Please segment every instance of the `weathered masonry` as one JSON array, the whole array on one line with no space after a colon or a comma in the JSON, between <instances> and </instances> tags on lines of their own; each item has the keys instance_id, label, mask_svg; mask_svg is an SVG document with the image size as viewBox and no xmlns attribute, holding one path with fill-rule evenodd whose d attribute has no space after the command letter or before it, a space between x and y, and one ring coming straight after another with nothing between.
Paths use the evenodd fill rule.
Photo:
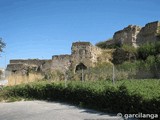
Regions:
<instances>
[{"instance_id":1,"label":"weathered masonry","mask_svg":"<svg viewBox=\"0 0 160 120\"><path fill-rule=\"evenodd\" d=\"M64 72L69 69L73 71L73 72L77 72L76 71L81 69L82 68L92 67L95 66L95 65L98 61L98 55L101 54L101 49L95 46L94 46L89 42L76 42L72 44L71 53L71 55L57 55L52 57L52 66L51 70L58 70Z\"/></svg>"},{"instance_id":2,"label":"weathered masonry","mask_svg":"<svg viewBox=\"0 0 160 120\"><path fill-rule=\"evenodd\" d=\"M94 67L97 63L102 62L110 62L112 58L110 54L106 54L107 52L112 54L112 50L103 50L93 45L89 42L73 42L72 45L71 50L71 54L69 55L56 55L52 56L52 59L46 60L32 59L24 60L20 59L14 60L10 60L10 64L7 66L7 70L16 73L26 73L31 70L34 71L38 72L55 71L59 71L63 73L64 73L68 70L70 70L74 72L76 72L82 69L86 69L89 67ZM106 41L107 46L108 45L112 45L119 44L121 45L126 44L136 47L144 43L149 42L154 42L160 40L160 22L156 21L157 22L152 22L147 24L143 27L141 27L134 25L130 25L122 30L118 31L114 33L113 40Z\"/></svg>"},{"instance_id":3,"label":"weathered masonry","mask_svg":"<svg viewBox=\"0 0 160 120\"><path fill-rule=\"evenodd\" d=\"M101 53L101 49L95 46L94 46L89 42L76 42L72 44L71 53L71 55L54 55L51 60L46 60L32 59L24 60L20 59L14 60L10 60L10 64L8 64L7 69L9 71L16 73L24 73L24 71L28 71L30 69L34 71L41 72L45 72L49 70L51 71L55 71L56 70L64 73L68 70L70 69L71 70L74 72L81 69L86 69L89 67L93 67L98 62L98 58Z\"/></svg>"},{"instance_id":4,"label":"weathered masonry","mask_svg":"<svg viewBox=\"0 0 160 120\"><path fill-rule=\"evenodd\" d=\"M125 44L131 45L135 47L136 47L144 43L149 42L154 42L160 40L160 22L158 21L154 22L152 22L147 24L143 27L142 27L135 25L130 25L122 30L118 31L114 33L113 40L107 41L106 42L107 45L118 44L120 45Z\"/></svg>"},{"instance_id":5,"label":"weathered masonry","mask_svg":"<svg viewBox=\"0 0 160 120\"><path fill-rule=\"evenodd\" d=\"M30 70L37 72L43 71L47 71L45 70L49 69L50 63L51 65L51 60L47 60L31 59L26 59L28 60L20 59L16 59L14 60L10 60L10 64L8 64L6 70L11 72L14 73L20 73L25 74Z\"/></svg>"}]
</instances>

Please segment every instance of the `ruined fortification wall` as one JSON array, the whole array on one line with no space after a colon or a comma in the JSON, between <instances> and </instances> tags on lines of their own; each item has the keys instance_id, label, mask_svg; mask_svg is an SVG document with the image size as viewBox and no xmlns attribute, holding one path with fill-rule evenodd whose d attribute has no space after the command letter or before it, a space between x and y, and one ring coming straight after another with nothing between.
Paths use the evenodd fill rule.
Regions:
<instances>
[{"instance_id":1,"label":"ruined fortification wall","mask_svg":"<svg viewBox=\"0 0 160 120\"><path fill-rule=\"evenodd\" d=\"M48 60L30 59L27 60L21 59L10 60L10 64L7 66L7 70L12 71L21 71L25 69L34 69L35 71L39 70L43 72L45 72L49 70L54 71L56 70L64 73L65 72L69 69L74 70L78 64L82 63L87 67L93 67L98 61L99 54L101 54L101 49L92 45L90 42L76 42L72 44L72 51L71 55L56 55L52 57L52 60Z\"/></svg>"},{"instance_id":2,"label":"ruined fortification wall","mask_svg":"<svg viewBox=\"0 0 160 120\"><path fill-rule=\"evenodd\" d=\"M53 71L57 70L64 73L65 72L69 69L71 62L71 55L56 55L52 57L51 68L52 72Z\"/></svg>"},{"instance_id":3,"label":"ruined fortification wall","mask_svg":"<svg viewBox=\"0 0 160 120\"><path fill-rule=\"evenodd\" d=\"M47 60L31 59L26 60L22 59L13 59L15 60L10 60L10 64L8 64L6 69L8 76L7 74L8 85L16 85L18 84L31 82L36 81L36 80L44 78L44 77L42 73L42 72L46 72L46 71L50 70L51 64L51 60Z\"/></svg>"},{"instance_id":4,"label":"ruined fortification wall","mask_svg":"<svg viewBox=\"0 0 160 120\"><path fill-rule=\"evenodd\" d=\"M70 70L75 71L77 65L81 64L82 63L85 67L89 68L87 67L93 67L98 61L98 55L101 54L101 49L92 45L90 42L76 42L72 44L71 53L71 55L56 55L52 57L51 70L53 71L57 70L64 73L65 72L70 69Z\"/></svg>"},{"instance_id":5,"label":"ruined fortification wall","mask_svg":"<svg viewBox=\"0 0 160 120\"><path fill-rule=\"evenodd\" d=\"M128 44L131 45L136 46L137 33L138 35L139 31L140 33L141 27L134 25L130 25L122 30L118 31L114 34L113 39L116 44L120 44L120 45L124 44Z\"/></svg>"},{"instance_id":6,"label":"ruined fortification wall","mask_svg":"<svg viewBox=\"0 0 160 120\"><path fill-rule=\"evenodd\" d=\"M115 32L113 37L113 41L107 41L106 43L107 45L116 44L122 45L125 44L131 45L135 47L136 47L144 43L149 42L156 42L154 41L160 40L160 22L158 21L154 22L152 22L147 24L143 27L141 27L134 25L130 25L122 30Z\"/></svg>"},{"instance_id":7,"label":"ruined fortification wall","mask_svg":"<svg viewBox=\"0 0 160 120\"><path fill-rule=\"evenodd\" d=\"M26 59L28 60L22 59L13 59L15 60L10 60L10 64L7 65L7 69L8 71L12 71L12 72L16 71L23 72L21 71L30 69L35 70L39 69L40 71L44 71L50 69L51 64L51 60L46 60L32 59Z\"/></svg>"},{"instance_id":8,"label":"ruined fortification wall","mask_svg":"<svg viewBox=\"0 0 160 120\"><path fill-rule=\"evenodd\" d=\"M11 63L13 64L8 64L7 66L7 70L10 71L14 72L23 70L27 70L28 68L28 66L24 64L18 63L17 64Z\"/></svg>"},{"instance_id":9,"label":"ruined fortification wall","mask_svg":"<svg viewBox=\"0 0 160 120\"><path fill-rule=\"evenodd\" d=\"M71 58L72 64L72 68L76 69L76 66L81 63L82 63L87 67L93 67L97 61L98 54L101 54L101 49L99 49L99 48L92 45L91 43L87 42L76 42L72 44L72 55L71 53L72 59Z\"/></svg>"},{"instance_id":10,"label":"ruined fortification wall","mask_svg":"<svg viewBox=\"0 0 160 120\"><path fill-rule=\"evenodd\" d=\"M14 60L10 60L10 64L21 64L19 63L23 64L34 65L39 65L37 66L44 64L45 62L49 62L51 60L46 60L32 59L12 59Z\"/></svg>"},{"instance_id":11,"label":"ruined fortification wall","mask_svg":"<svg viewBox=\"0 0 160 120\"><path fill-rule=\"evenodd\" d=\"M91 54L90 50L91 52L91 44L88 42L77 42L72 44L72 49L71 47L72 51L72 54L71 52L72 58L72 66L75 66L79 64L80 63L82 63L86 66L91 66L92 65L91 58L92 58Z\"/></svg>"},{"instance_id":12,"label":"ruined fortification wall","mask_svg":"<svg viewBox=\"0 0 160 120\"><path fill-rule=\"evenodd\" d=\"M102 49L97 48L99 47L93 46L91 48L91 60L93 64L93 67L96 63L97 65L99 55L102 54Z\"/></svg>"},{"instance_id":13,"label":"ruined fortification wall","mask_svg":"<svg viewBox=\"0 0 160 120\"><path fill-rule=\"evenodd\" d=\"M98 55L97 59L97 61L98 59L97 64L107 63L111 63L112 65L111 61L113 60L113 52L116 50L114 49L106 49L102 50L101 54Z\"/></svg>"},{"instance_id":14,"label":"ruined fortification wall","mask_svg":"<svg viewBox=\"0 0 160 120\"><path fill-rule=\"evenodd\" d=\"M10 64L7 67L8 70L13 71L15 70L20 71L25 69L30 68L40 69L40 71L45 72L49 70L53 70L51 71L57 70L63 72L64 72L68 69L75 70L78 65L82 65L80 67L85 66L86 68L90 67L94 67L98 62L110 62L112 58L112 54L113 50L109 51L105 51L95 46L94 46L89 42L74 42L72 45L71 51L71 55L61 55L53 56L51 60L27 59L29 60L18 59L14 60L10 60ZM122 30L116 32L113 37L113 40L108 41L105 43L109 45L116 44L126 44L131 45L137 47L137 46L146 42L152 42L156 41L158 37L157 38L158 34L160 40L160 22L156 21L156 22L149 23L145 25L146 26L141 28L141 27L134 25L130 25Z\"/></svg>"},{"instance_id":15,"label":"ruined fortification wall","mask_svg":"<svg viewBox=\"0 0 160 120\"><path fill-rule=\"evenodd\" d=\"M146 27L143 27L140 31L140 32L137 37L137 43L138 45L148 42L153 42L157 41L157 36L156 38L157 33L160 33L159 29L158 29L160 26L160 22L156 21L156 22L149 23L144 26Z\"/></svg>"}]
</instances>

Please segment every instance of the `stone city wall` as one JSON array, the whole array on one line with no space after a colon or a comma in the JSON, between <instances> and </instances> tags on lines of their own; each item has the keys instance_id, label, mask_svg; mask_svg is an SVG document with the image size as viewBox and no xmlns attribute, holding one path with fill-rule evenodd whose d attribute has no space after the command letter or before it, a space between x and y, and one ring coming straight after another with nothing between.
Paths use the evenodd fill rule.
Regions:
<instances>
[{"instance_id":1,"label":"stone city wall","mask_svg":"<svg viewBox=\"0 0 160 120\"><path fill-rule=\"evenodd\" d=\"M39 65L37 66L44 64L46 62L51 61L47 59L46 60L34 59L12 59L14 60L10 60L10 64L13 64L11 63L15 64L19 63L18 64L20 63L22 64L35 65Z\"/></svg>"},{"instance_id":2,"label":"stone city wall","mask_svg":"<svg viewBox=\"0 0 160 120\"><path fill-rule=\"evenodd\" d=\"M97 47L92 45L91 43L87 42L75 42L77 43L73 43L72 46L72 55L71 53L72 58L71 59L72 63L72 67L74 70L75 71L77 65L81 64L81 62L84 66L89 67L93 67L97 61L98 54L101 54L101 49Z\"/></svg>"},{"instance_id":3,"label":"stone city wall","mask_svg":"<svg viewBox=\"0 0 160 120\"><path fill-rule=\"evenodd\" d=\"M160 25L160 22L156 21L156 22L149 23L144 26L146 27L143 27L140 31L140 32L137 37L137 43L138 45L148 42L153 42L157 41L157 37L156 36L159 32L160 34L160 31L158 29Z\"/></svg>"},{"instance_id":4,"label":"stone city wall","mask_svg":"<svg viewBox=\"0 0 160 120\"><path fill-rule=\"evenodd\" d=\"M135 47L136 47L147 42L154 42L158 40L160 40L160 22L159 21L153 22L147 24L143 27L138 26L134 25L130 25L122 30L118 31L114 33L113 40L108 42L107 40L106 43L107 45L111 45L111 43L116 44L122 45L125 44L131 45Z\"/></svg>"},{"instance_id":5,"label":"stone city wall","mask_svg":"<svg viewBox=\"0 0 160 120\"><path fill-rule=\"evenodd\" d=\"M65 72L69 69L71 62L71 55L56 55L52 57L51 70L53 71L57 70L64 73Z\"/></svg>"},{"instance_id":6,"label":"stone city wall","mask_svg":"<svg viewBox=\"0 0 160 120\"><path fill-rule=\"evenodd\" d=\"M26 67L40 69L40 71L45 72L49 70L53 71L57 70L64 73L69 69L75 71L76 67L78 66L79 68L84 67L84 68L93 67L98 63L101 61L104 62L110 62L112 58L111 59L111 55L113 51L105 51L95 46L94 46L89 42L75 42L73 43L72 44L71 51L71 55L56 55L52 57L52 60L46 60L32 59L24 60L22 59L10 60L10 64L7 67L8 70L12 71L16 70L21 71L22 69L26 69ZM136 47L148 41L150 42L155 41L156 41L158 37L157 38L158 34L160 37L160 22L156 21L156 22L149 23L145 25L146 26L141 28L141 27L134 25L130 25L122 30L115 32L114 37L113 35L113 40L108 41L105 43L109 45L116 44L126 44L131 45Z\"/></svg>"},{"instance_id":7,"label":"stone city wall","mask_svg":"<svg viewBox=\"0 0 160 120\"><path fill-rule=\"evenodd\" d=\"M50 69L51 64L51 60L46 60L32 59L25 59L27 60L23 59L13 59L15 60L10 60L10 64L8 64L6 70L13 72L16 71L21 71L31 69L37 71L38 68L40 70L38 71L43 71L47 69Z\"/></svg>"},{"instance_id":8,"label":"stone city wall","mask_svg":"<svg viewBox=\"0 0 160 120\"><path fill-rule=\"evenodd\" d=\"M142 29L138 26L134 25L129 25L128 27L124 28L124 29L119 31L114 34L113 39L115 43L122 45L123 44L127 44L131 45L136 46L136 43L137 35L140 31Z\"/></svg>"}]
</instances>

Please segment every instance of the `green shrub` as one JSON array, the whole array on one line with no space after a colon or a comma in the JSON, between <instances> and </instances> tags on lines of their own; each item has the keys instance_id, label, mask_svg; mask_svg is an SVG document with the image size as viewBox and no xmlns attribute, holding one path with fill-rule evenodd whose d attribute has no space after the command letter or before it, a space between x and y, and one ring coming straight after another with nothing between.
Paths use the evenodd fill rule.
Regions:
<instances>
[{"instance_id":1,"label":"green shrub","mask_svg":"<svg viewBox=\"0 0 160 120\"><path fill-rule=\"evenodd\" d=\"M138 50L134 47L130 45L124 44L122 47L122 49L131 54L134 54L136 57L137 51Z\"/></svg>"},{"instance_id":2,"label":"green shrub","mask_svg":"<svg viewBox=\"0 0 160 120\"><path fill-rule=\"evenodd\" d=\"M82 105L101 110L108 112L134 113L142 112L143 113L158 113L160 108L160 81L158 80L127 80L123 81L117 81L115 86L109 81L104 81L88 82L90 81L84 82L72 81L68 83L68 87L65 87L64 83L60 82L59 83L55 83L41 82L24 85L20 85L12 87L7 88L7 92L5 94L10 97L19 97L36 99L53 100L58 100L73 103L82 106Z\"/></svg>"},{"instance_id":3,"label":"green shrub","mask_svg":"<svg viewBox=\"0 0 160 120\"><path fill-rule=\"evenodd\" d=\"M155 56L159 54L160 54L160 42L158 41L156 42L149 42L151 43L148 42L142 45L138 48L138 58L144 60L146 60L148 56L152 55Z\"/></svg>"},{"instance_id":4,"label":"green shrub","mask_svg":"<svg viewBox=\"0 0 160 120\"><path fill-rule=\"evenodd\" d=\"M116 48L116 49L113 53L113 58L112 62L115 64L121 64L126 61L135 61L137 58L137 52L136 48L135 48L132 46L127 45L124 45L120 48Z\"/></svg>"},{"instance_id":5,"label":"green shrub","mask_svg":"<svg viewBox=\"0 0 160 120\"><path fill-rule=\"evenodd\" d=\"M156 54L155 52L156 55L160 54L160 41L158 42L156 42L155 44Z\"/></svg>"},{"instance_id":6,"label":"green shrub","mask_svg":"<svg viewBox=\"0 0 160 120\"><path fill-rule=\"evenodd\" d=\"M108 49L119 48L120 46L120 44L112 44L108 45L107 42L108 41L112 41L114 39L112 38L109 39L105 41L103 41L96 43L96 46L103 49Z\"/></svg>"},{"instance_id":7,"label":"green shrub","mask_svg":"<svg viewBox=\"0 0 160 120\"><path fill-rule=\"evenodd\" d=\"M97 43L96 42L96 46L103 49L107 48L106 43L106 41L102 41Z\"/></svg>"},{"instance_id":8,"label":"green shrub","mask_svg":"<svg viewBox=\"0 0 160 120\"><path fill-rule=\"evenodd\" d=\"M125 61L127 61L127 52L121 48L117 48L113 53L113 58L112 62L115 64L121 64Z\"/></svg>"}]
</instances>

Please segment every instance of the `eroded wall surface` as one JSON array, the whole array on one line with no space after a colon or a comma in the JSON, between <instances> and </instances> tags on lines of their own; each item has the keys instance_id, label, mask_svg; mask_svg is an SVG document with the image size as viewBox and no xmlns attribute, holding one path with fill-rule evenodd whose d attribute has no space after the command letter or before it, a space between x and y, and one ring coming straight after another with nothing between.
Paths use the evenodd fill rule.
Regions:
<instances>
[{"instance_id":1,"label":"eroded wall surface","mask_svg":"<svg viewBox=\"0 0 160 120\"><path fill-rule=\"evenodd\" d=\"M16 73L24 73L24 71L26 72L32 70L36 72L39 71L43 71L49 69L50 69L51 63L51 60L47 60L31 59L13 59L15 60L10 60L10 64L8 64L6 70L9 71ZM46 65L49 64L50 64L50 65Z\"/></svg>"},{"instance_id":2,"label":"eroded wall surface","mask_svg":"<svg viewBox=\"0 0 160 120\"><path fill-rule=\"evenodd\" d=\"M159 30L160 24L160 22L156 21L158 22L154 22L146 24L145 27L142 28L139 33L137 37L137 43L138 45L148 42L154 42L158 40L157 35L159 32L160 34L160 28Z\"/></svg>"},{"instance_id":3,"label":"eroded wall surface","mask_svg":"<svg viewBox=\"0 0 160 120\"><path fill-rule=\"evenodd\" d=\"M106 41L107 46L108 45L115 44L123 45L124 44L131 45L135 47L136 47L147 42L156 42L154 41L160 40L160 22L158 21L154 22L148 23L143 27L142 27L134 25L130 25L122 30L115 32L113 36L113 40L111 41Z\"/></svg>"},{"instance_id":4,"label":"eroded wall surface","mask_svg":"<svg viewBox=\"0 0 160 120\"><path fill-rule=\"evenodd\" d=\"M107 51L108 50L105 51L95 46L94 46L89 42L73 42L72 45L71 50L71 54L69 55L57 55L53 56L51 60L43 60L35 59L21 60L23 59L10 60L10 64L7 66L7 70L12 71L24 71L29 69L27 68L35 69L35 71L39 69L40 71L44 72L49 71L53 71L57 70L64 73L68 70L70 70L75 71L76 67L80 65L82 65L84 68L93 67L98 63L101 61L102 62L110 62L112 58L111 53L112 55L113 50ZM145 27L141 27L134 25L130 25L122 30L115 32L114 37L113 35L113 40L108 41L105 43L110 45L115 44L127 44L136 47L144 43L148 42L157 41L160 37L160 22L156 21L156 22L149 23L144 26Z\"/></svg>"},{"instance_id":5,"label":"eroded wall surface","mask_svg":"<svg viewBox=\"0 0 160 120\"><path fill-rule=\"evenodd\" d=\"M61 72L64 73L69 69L71 62L71 55L56 55L52 57L51 70L54 71L56 70Z\"/></svg>"},{"instance_id":6,"label":"eroded wall surface","mask_svg":"<svg viewBox=\"0 0 160 120\"><path fill-rule=\"evenodd\" d=\"M88 68L89 67L94 67L95 65L98 61L98 55L101 54L101 49L97 47L92 45L91 43L87 42L76 42L72 44L72 50L71 57L72 55L71 59L72 65L71 63L73 71L75 71L76 67L81 64L82 64Z\"/></svg>"},{"instance_id":7,"label":"eroded wall surface","mask_svg":"<svg viewBox=\"0 0 160 120\"><path fill-rule=\"evenodd\" d=\"M113 39L115 43L122 45L122 44L126 44L134 46L136 46L137 35L138 35L141 29L141 27L134 25L129 25L128 27L124 28L124 29L119 31L114 34Z\"/></svg>"}]
</instances>

